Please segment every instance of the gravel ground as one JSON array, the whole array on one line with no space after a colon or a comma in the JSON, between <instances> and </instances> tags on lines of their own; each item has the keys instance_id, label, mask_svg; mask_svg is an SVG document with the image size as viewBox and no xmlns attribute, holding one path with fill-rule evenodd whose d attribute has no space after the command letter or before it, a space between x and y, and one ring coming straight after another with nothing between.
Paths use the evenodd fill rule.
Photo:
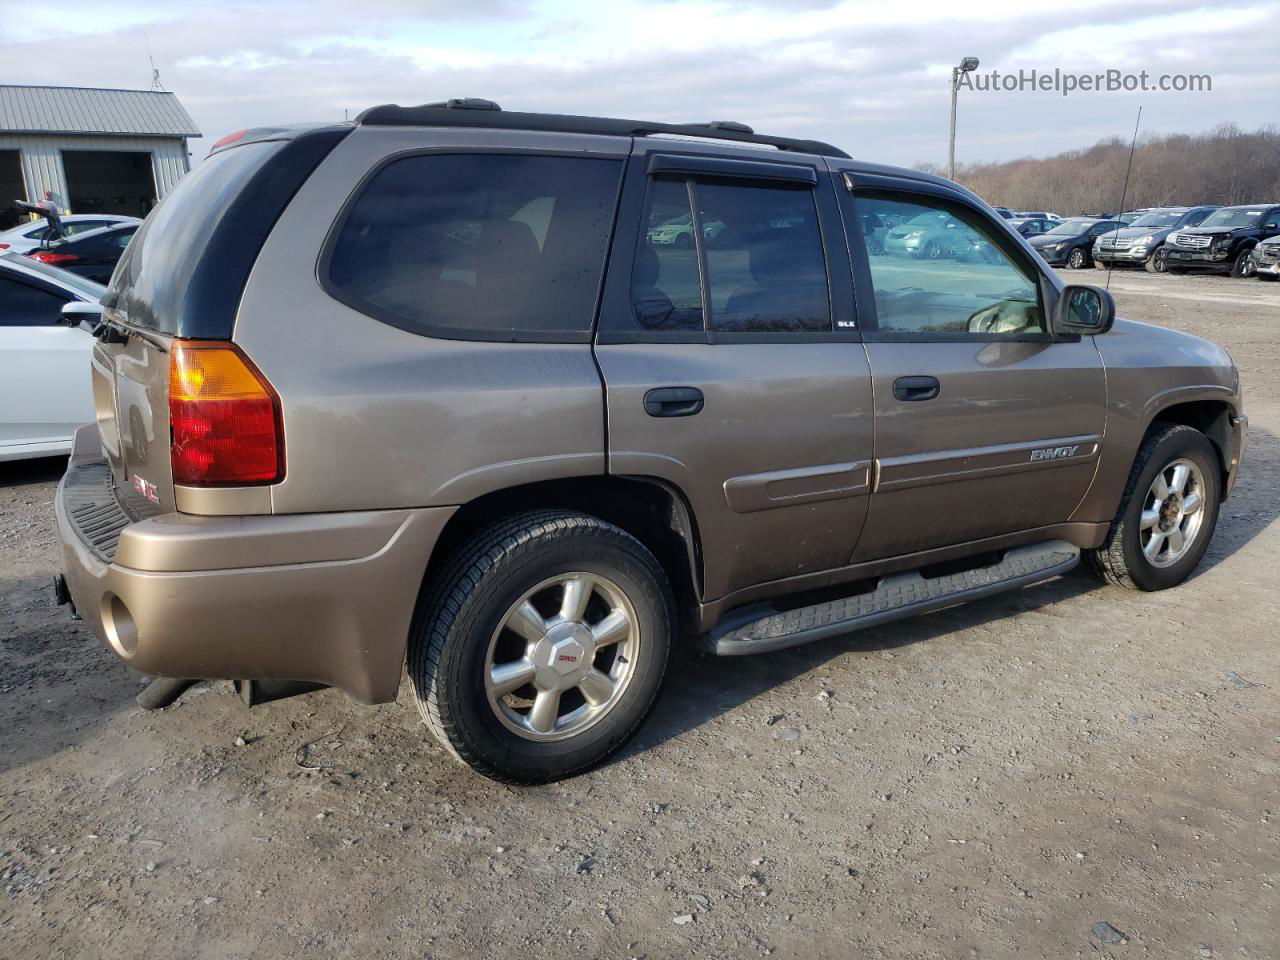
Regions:
<instances>
[{"instance_id":1,"label":"gravel ground","mask_svg":"<svg viewBox=\"0 0 1280 960\"><path fill-rule=\"evenodd\" d=\"M246 711L226 683L196 687L172 708L148 715L132 703L141 681L53 605L48 583L57 566L50 507L61 461L0 465L0 958L488 957L493 956L958 958L1140 956L1156 958L1280 958L1280 620L1277 470L1280 466L1280 290L1256 281L1124 274L1112 282L1122 314L1207 335L1228 346L1241 367L1253 429L1243 475L1200 570L1183 588L1150 596L1099 586L1080 570L1053 583L819 645L756 658L714 661L678 654L657 712L623 756L592 774L541 789L500 788L447 759L420 727L406 689L397 704L366 708L330 690Z\"/></svg>"}]
</instances>

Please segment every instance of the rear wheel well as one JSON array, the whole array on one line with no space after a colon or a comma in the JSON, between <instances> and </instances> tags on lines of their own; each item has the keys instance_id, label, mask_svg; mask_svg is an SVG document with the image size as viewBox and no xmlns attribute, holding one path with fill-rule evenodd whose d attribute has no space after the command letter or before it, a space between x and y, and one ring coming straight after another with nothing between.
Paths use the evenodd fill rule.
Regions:
<instances>
[{"instance_id":1,"label":"rear wheel well","mask_svg":"<svg viewBox=\"0 0 1280 960\"><path fill-rule=\"evenodd\" d=\"M670 580L684 629L693 628L701 585L701 551L696 521L682 493L672 485L656 479L595 476L541 482L495 491L462 505L449 520L438 539L427 568L424 583L429 583L461 545L482 528L509 515L532 509L546 508L578 511L613 524L635 537L655 555Z\"/></svg>"},{"instance_id":2,"label":"rear wheel well","mask_svg":"<svg viewBox=\"0 0 1280 960\"><path fill-rule=\"evenodd\" d=\"M1162 423L1182 424L1198 430L1209 439L1218 453L1224 490L1229 467L1234 457L1234 434L1231 421L1232 409L1227 403L1221 401L1205 400L1178 404L1160 411L1153 420L1152 427Z\"/></svg>"}]
</instances>

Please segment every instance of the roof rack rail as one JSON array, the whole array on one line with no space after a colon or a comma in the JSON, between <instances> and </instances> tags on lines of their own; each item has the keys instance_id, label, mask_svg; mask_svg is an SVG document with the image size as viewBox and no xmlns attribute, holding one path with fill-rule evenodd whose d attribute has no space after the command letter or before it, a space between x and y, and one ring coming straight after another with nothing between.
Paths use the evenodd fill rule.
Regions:
<instances>
[{"instance_id":1,"label":"roof rack rail","mask_svg":"<svg viewBox=\"0 0 1280 960\"><path fill-rule=\"evenodd\" d=\"M680 124L580 116L503 111L497 103L480 98L457 98L410 107L388 104L367 108L355 118L360 125L480 127L553 132L624 136L666 135L715 139L770 146L780 150L848 159L849 155L835 146L819 141L756 134L750 126L732 121Z\"/></svg>"}]
</instances>

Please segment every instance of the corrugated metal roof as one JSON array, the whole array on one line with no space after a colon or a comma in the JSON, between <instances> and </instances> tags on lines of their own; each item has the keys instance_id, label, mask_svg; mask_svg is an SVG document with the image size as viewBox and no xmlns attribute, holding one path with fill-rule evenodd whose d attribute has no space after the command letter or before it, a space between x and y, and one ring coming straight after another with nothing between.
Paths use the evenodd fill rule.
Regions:
<instances>
[{"instance_id":1,"label":"corrugated metal roof","mask_svg":"<svg viewBox=\"0 0 1280 960\"><path fill-rule=\"evenodd\" d=\"M0 132L139 135L199 137L200 133L174 94L162 91L36 86L0 85Z\"/></svg>"}]
</instances>

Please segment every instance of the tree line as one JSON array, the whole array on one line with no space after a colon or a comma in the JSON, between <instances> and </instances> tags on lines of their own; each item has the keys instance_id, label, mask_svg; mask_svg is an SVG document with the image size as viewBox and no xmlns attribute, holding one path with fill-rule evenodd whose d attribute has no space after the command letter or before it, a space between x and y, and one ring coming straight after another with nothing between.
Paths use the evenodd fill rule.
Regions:
<instances>
[{"instance_id":1,"label":"tree line","mask_svg":"<svg viewBox=\"0 0 1280 960\"><path fill-rule=\"evenodd\" d=\"M1204 204L1231 205L1280 201L1280 129L1270 124L1250 133L1231 123L1224 123L1203 134L1144 135L1138 139L1124 202L1125 209ZM1018 210L1049 210L1067 216L1098 212L1118 212L1131 143L1116 136L1090 146L1044 158L1027 157L1004 162L957 165L955 180L989 202ZM945 176L945 169L925 162L918 169Z\"/></svg>"}]
</instances>

